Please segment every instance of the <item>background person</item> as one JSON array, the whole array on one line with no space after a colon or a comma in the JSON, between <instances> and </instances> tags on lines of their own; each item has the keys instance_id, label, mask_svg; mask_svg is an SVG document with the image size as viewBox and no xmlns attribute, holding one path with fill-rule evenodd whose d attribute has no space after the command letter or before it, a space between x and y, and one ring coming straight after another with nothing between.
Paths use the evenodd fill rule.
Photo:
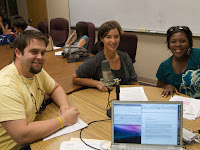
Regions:
<instances>
[{"instance_id":1,"label":"background person","mask_svg":"<svg viewBox=\"0 0 200 150\"><path fill-rule=\"evenodd\" d=\"M42 68L45 61L45 57L44 57L48 41L45 35L40 32L29 30L23 32L17 36L14 43L15 49L14 62L3 68L0 72L0 140L0 149L19 149L24 145L35 141L45 137L65 126L71 125L77 122L77 118L80 112L74 107L70 107L67 98L66 94L61 86L50 77L46 71ZM40 113L40 107L43 102L45 94L49 95L52 99L60 108L58 114L59 118L53 118L49 120L41 121L34 121L37 114Z\"/></svg>"},{"instance_id":2,"label":"background person","mask_svg":"<svg viewBox=\"0 0 200 150\"><path fill-rule=\"evenodd\" d=\"M0 12L0 35L5 34L3 35L7 35L11 34L11 28L10 30L11 27L9 22L7 22L9 21L5 19L7 18L3 18L3 16Z\"/></svg>"},{"instance_id":3,"label":"background person","mask_svg":"<svg viewBox=\"0 0 200 150\"><path fill-rule=\"evenodd\" d=\"M173 96L173 93L179 94L179 92L187 95L194 98L200 98L200 64L200 49L198 49L192 48L193 45L192 34L191 30L188 27L184 26L173 26L168 29L167 34L167 45L173 55L169 58L160 64L159 68L157 72L156 76L158 79L157 86L165 89L163 91L161 94L163 97L167 97L169 95Z\"/></svg>"},{"instance_id":4,"label":"background person","mask_svg":"<svg viewBox=\"0 0 200 150\"><path fill-rule=\"evenodd\" d=\"M86 22L79 22L76 24L75 31L70 35L71 36L67 39L66 44L74 45L75 46L82 47L86 49L87 49L89 41L88 32L88 26Z\"/></svg>"},{"instance_id":5,"label":"background person","mask_svg":"<svg viewBox=\"0 0 200 150\"><path fill-rule=\"evenodd\" d=\"M114 76L115 77L121 79L120 84L124 85L133 84L138 84L137 80L137 76L134 69L132 61L128 54L124 52L116 50L118 46L120 41L121 31L120 26L115 23L112 21L108 21L101 25L98 31L98 37L99 37L101 41L100 45L104 47L104 50L99 52L99 53L85 61L82 65L80 65L76 72L73 76L73 81L75 84L92 87L96 87L97 88L101 91L108 91L108 89L102 85L99 81L102 76L102 65L101 65L103 60L108 60L110 64L110 67Z\"/></svg>"},{"instance_id":6,"label":"background person","mask_svg":"<svg viewBox=\"0 0 200 150\"><path fill-rule=\"evenodd\" d=\"M18 17L17 16L13 22L13 26L16 32L16 34L22 33L23 32L27 30L34 30L40 32L39 30L27 24L24 18L19 16Z\"/></svg>"}]
</instances>

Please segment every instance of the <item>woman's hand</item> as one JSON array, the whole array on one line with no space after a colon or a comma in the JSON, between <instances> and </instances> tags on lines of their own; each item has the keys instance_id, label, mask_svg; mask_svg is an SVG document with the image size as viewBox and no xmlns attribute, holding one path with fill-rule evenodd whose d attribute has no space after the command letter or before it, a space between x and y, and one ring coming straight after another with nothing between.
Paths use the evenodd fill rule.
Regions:
<instances>
[{"instance_id":1,"label":"woman's hand","mask_svg":"<svg viewBox=\"0 0 200 150\"><path fill-rule=\"evenodd\" d=\"M76 29L72 34L73 37L76 36Z\"/></svg>"},{"instance_id":2,"label":"woman's hand","mask_svg":"<svg viewBox=\"0 0 200 150\"><path fill-rule=\"evenodd\" d=\"M72 39L76 36L76 29L69 37L66 42L65 44L68 44L73 45L76 39Z\"/></svg>"},{"instance_id":3,"label":"woman's hand","mask_svg":"<svg viewBox=\"0 0 200 150\"><path fill-rule=\"evenodd\" d=\"M179 93L176 87L172 86L174 85L167 84L166 86L165 84L165 87L161 94L161 96L166 97L169 95L173 96L174 91L176 94L180 94Z\"/></svg>"},{"instance_id":4,"label":"woman's hand","mask_svg":"<svg viewBox=\"0 0 200 150\"><path fill-rule=\"evenodd\" d=\"M98 83L96 87L97 88L101 91L104 92L108 92L108 88L104 86L100 83ZM114 88L115 87L111 87L110 90L112 91Z\"/></svg>"},{"instance_id":5,"label":"woman's hand","mask_svg":"<svg viewBox=\"0 0 200 150\"><path fill-rule=\"evenodd\" d=\"M0 26L3 27L4 27L2 22L0 22Z\"/></svg>"}]
</instances>

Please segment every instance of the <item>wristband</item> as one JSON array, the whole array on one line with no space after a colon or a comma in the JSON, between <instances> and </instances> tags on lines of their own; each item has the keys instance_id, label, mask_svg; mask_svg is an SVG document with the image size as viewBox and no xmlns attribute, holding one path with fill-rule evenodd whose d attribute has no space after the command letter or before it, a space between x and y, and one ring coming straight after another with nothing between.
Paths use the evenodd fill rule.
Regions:
<instances>
[{"instance_id":1,"label":"wristband","mask_svg":"<svg viewBox=\"0 0 200 150\"><path fill-rule=\"evenodd\" d=\"M61 119L59 118L61 117L57 117L57 118L59 121L61 125L61 128L63 128L63 123Z\"/></svg>"}]
</instances>

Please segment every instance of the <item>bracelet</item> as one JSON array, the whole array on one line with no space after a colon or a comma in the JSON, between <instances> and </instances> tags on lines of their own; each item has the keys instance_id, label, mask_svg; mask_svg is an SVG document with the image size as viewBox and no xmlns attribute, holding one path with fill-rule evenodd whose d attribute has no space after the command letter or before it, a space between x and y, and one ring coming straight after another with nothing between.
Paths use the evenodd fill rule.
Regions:
<instances>
[{"instance_id":1,"label":"bracelet","mask_svg":"<svg viewBox=\"0 0 200 150\"><path fill-rule=\"evenodd\" d=\"M63 123L61 119L59 118L61 117L57 117L57 118L59 121L61 125L61 128L63 128Z\"/></svg>"}]
</instances>

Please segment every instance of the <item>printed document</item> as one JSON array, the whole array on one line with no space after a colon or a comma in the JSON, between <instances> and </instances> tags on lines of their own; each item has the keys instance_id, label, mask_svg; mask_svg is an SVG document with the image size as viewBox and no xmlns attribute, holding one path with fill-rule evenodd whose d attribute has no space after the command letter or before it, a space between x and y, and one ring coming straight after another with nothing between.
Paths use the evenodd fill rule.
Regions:
<instances>
[{"instance_id":1,"label":"printed document","mask_svg":"<svg viewBox=\"0 0 200 150\"><path fill-rule=\"evenodd\" d=\"M120 101L148 101L148 100L144 91L144 88L142 87L121 87L120 90Z\"/></svg>"},{"instance_id":2,"label":"printed document","mask_svg":"<svg viewBox=\"0 0 200 150\"><path fill-rule=\"evenodd\" d=\"M183 118L190 120L195 120L198 116L199 118L200 112L200 100L199 100L192 98L188 98L176 95L172 96L174 97L171 97L170 101L183 101Z\"/></svg>"}]
</instances>

